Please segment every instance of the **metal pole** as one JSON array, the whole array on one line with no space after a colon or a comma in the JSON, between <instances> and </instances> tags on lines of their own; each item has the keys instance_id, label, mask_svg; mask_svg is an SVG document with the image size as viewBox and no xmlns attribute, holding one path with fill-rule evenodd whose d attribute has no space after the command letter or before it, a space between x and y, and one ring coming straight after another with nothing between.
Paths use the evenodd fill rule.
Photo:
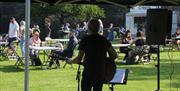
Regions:
<instances>
[{"instance_id":1,"label":"metal pole","mask_svg":"<svg viewBox=\"0 0 180 91\"><path fill-rule=\"evenodd\" d=\"M25 5L25 19L26 23L25 28L25 62L24 77L24 91L29 91L29 66L28 62L29 48L28 41L29 43L29 35L30 21L30 8L31 0L26 0Z\"/></svg>"}]
</instances>

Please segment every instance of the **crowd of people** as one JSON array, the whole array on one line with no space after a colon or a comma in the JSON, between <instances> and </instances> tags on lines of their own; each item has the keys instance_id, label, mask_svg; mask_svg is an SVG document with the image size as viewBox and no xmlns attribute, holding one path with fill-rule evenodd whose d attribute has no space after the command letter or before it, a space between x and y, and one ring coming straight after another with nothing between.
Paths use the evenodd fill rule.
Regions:
<instances>
[{"instance_id":1,"label":"crowd of people","mask_svg":"<svg viewBox=\"0 0 180 91\"><path fill-rule=\"evenodd\" d=\"M149 46L146 45L146 41L145 36L143 31L138 31L135 38L132 38L131 31L129 30L127 30L124 36L123 35L121 42L120 40L120 44L129 44L133 45L133 44L135 45L134 48L128 47L120 47L120 52L125 53L125 55L123 59L126 63L127 64L134 64L142 61L142 57L149 53ZM147 57L149 56L143 58L147 60L145 61L150 61L150 58Z\"/></svg>"},{"instance_id":2,"label":"crowd of people","mask_svg":"<svg viewBox=\"0 0 180 91\"><path fill-rule=\"evenodd\" d=\"M8 44L6 45L10 48L8 49L13 49L13 44L11 44L15 41L20 42L20 50L21 48L22 57L26 56L24 55L25 53L25 21L23 20L22 19L18 25L18 23L14 17L11 17L10 20L8 33L7 40ZM34 25L34 27L30 29L30 38L29 42L30 40L29 45L32 45L39 46L41 45L37 43L41 43L41 41L39 37L40 30L38 25Z\"/></svg>"},{"instance_id":3,"label":"crowd of people","mask_svg":"<svg viewBox=\"0 0 180 91\"><path fill-rule=\"evenodd\" d=\"M114 39L114 32L118 32L116 34L121 35L120 45L121 44L135 44L136 47L137 45L137 49L142 49L138 47L140 46L144 46L146 44L145 41L144 31L137 31L137 35L136 38L133 38L131 34L131 31L129 30L124 29L124 27L114 27L113 23L110 23L108 28L105 29L103 25L103 23L101 19L98 19L100 26L98 32L99 34L104 36L108 41L113 41ZM18 23L13 16L10 19L8 35L8 47L11 47L12 42L16 40L19 40L20 42L20 47L22 55L22 57L24 57L25 51L25 22L23 19L18 25ZM63 31L73 31L74 35L77 39L79 41L83 38L88 35L88 22L83 22L83 24L81 28L80 24L76 24L76 28L74 29L69 28L72 26L68 23L66 23L61 27ZM40 46L41 42L41 39L39 38L40 34L40 29L38 25L34 25L34 27L30 29L30 40L29 45L38 46ZM127 47L120 47L120 51L121 53L125 53L123 60L127 60L133 54L137 54L135 53L134 52L135 49L134 49ZM173 37L179 37L180 35L180 30L178 27L176 31L173 35ZM180 42L179 40L175 40L174 43L177 47L177 49L180 49ZM50 38L51 38L50 33L49 33L47 37ZM36 52L32 52L29 54L37 54ZM137 50L136 51L137 53Z\"/></svg>"},{"instance_id":4,"label":"crowd of people","mask_svg":"<svg viewBox=\"0 0 180 91\"><path fill-rule=\"evenodd\" d=\"M126 31L123 26L119 27L114 27L114 24L112 23L111 22L107 28L104 28L104 27L103 23L101 19L98 19L98 20L100 23L100 27L98 33L102 35L108 39L109 41L113 41L115 37L118 38L120 38L122 34L123 35L124 35ZM69 31L71 30L75 31L75 36L79 39L83 38L85 35L86 37L88 26L87 27L88 24L89 23L84 21L82 24L82 27L81 24L76 24L76 27L73 29L72 29L70 24L69 23L65 23L65 24L61 26L61 30L65 31Z\"/></svg>"},{"instance_id":5,"label":"crowd of people","mask_svg":"<svg viewBox=\"0 0 180 91\"><path fill-rule=\"evenodd\" d=\"M125 30L124 27L121 27L116 30L111 22L106 32L103 25L103 22L99 19L93 19L88 22L83 22L83 26L81 28L79 24L77 24L75 29L71 29L69 23L67 23L60 28L65 31L70 31L69 34L69 41L65 49L62 45L61 43L61 50L59 50L51 52L51 59L48 66L50 68L54 62L55 62L58 68L60 67L59 58L60 56L61 58L60 59L66 60L67 57L72 57L73 53L74 50L77 44L79 44L78 49L78 55L72 60L67 62L70 64L74 63L77 64L83 64L84 68L82 76L82 91L91 91L91 88L95 89L92 91L102 91L103 79L105 60L107 57L107 53L112 60L115 60L117 58L117 54L113 47L111 43L114 39L114 32L118 32L121 36L119 44L127 44L136 45L132 48L127 46L128 47L120 47L119 49L121 53L125 53L125 55L123 59L127 64L132 64L140 62L142 59L147 59L147 61L150 61L150 57L145 54L147 54L151 51L151 47L146 45L146 42L145 35L144 31L137 31L136 37L132 38L131 30ZM20 47L22 55L22 57L24 57L25 51L25 24L27 24L23 20L18 24L14 17L11 17L9 25L8 38L8 45L7 43L8 48L12 48L12 45L13 41L19 40L20 42ZM30 29L30 33L29 46L35 46L39 47L41 46L41 42L40 35L41 32L38 25L34 25L34 27ZM32 50L30 50L30 56L32 64L33 66L34 64L34 57L38 57L38 51ZM180 28L177 28L175 34L173 34L173 37L176 38L180 37ZM174 43L177 44L177 48L180 49L179 44L180 46L180 41L175 39ZM47 37L50 37L49 33Z\"/></svg>"}]
</instances>

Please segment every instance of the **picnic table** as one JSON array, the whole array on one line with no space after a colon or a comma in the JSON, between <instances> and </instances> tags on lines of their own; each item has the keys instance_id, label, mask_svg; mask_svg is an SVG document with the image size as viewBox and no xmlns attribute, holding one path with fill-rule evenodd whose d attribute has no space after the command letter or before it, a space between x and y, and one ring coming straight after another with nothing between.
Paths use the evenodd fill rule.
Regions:
<instances>
[{"instance_id":1,"label":"picnic table","mask_svg":"<svg viewBox=\"0 0 180 91\"><path fill-rule=\"evenodd\" d=\"M47 62L46 58L45 57L45 56L49 56L48 53L49 55L49 51L56 50L60 49L58 47L54 47L42 46L38 47L34 46L29 46L30 49L37 51L43 51L44 59L43 60L43 64Z\"/></svg>"},{"instance_id":2,"label":"picnic table","mask_svg":"<svg viewBox=\"0 0 180 91\"><path fill-rule=\"evenodd\" d=\"M127 47L131 45L129 44L113 44L111 45L116 48L119 47L117 48L122 47Z\"/></svg>"},{"instance_id":3,"label":"picnic table","mask_svg":"<svg viewBox=\"0 0 180 91\"><path fill-rule=\"evenodd\" d=\"M50 42L50 46L52 41L52 45L54 43L56 43L60 42L64 44L68 42L70 40L68 39L46 39L46 43L49 44Z\"/></svg>"}]
</instances>

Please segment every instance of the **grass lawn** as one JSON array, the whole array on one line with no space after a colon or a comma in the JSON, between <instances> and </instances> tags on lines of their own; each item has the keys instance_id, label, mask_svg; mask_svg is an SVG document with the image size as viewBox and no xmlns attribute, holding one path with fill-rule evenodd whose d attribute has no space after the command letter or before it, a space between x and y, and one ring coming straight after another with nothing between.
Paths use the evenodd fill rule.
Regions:
<instances>
[{"instance_id":1,"label":"grass lawn","mask_svg":"<svg viewBox=\"0 0 180 91\"><path fill-rule=\"evenodd\" d=\"M41 67L31 67L30 65L29 82L29 91L77 91L77 81L75 80L76 76L77 69L77 65L74 65L74 69L71 69L69 65L67 65L65 69L62 68L60 69L42 70ZM153 62L149 64L128 65L123 65L119 63L122 59L124 55L124 54L119 53L119 57L116 61L117 65L118 68L129 69L130 71L128 78L127 84L125 85L116 85L115 87L115 91L154 91L157 89L156 70L156 62ZM161 90L166 91L177 91L180 86L180 52L176 51L170 52L164 51L160 53L161 57L161 61L160 59L161 65L161 74L161 78L160 82ZM24 87L24 74L23 69L17 69L13 66L15 62L16 61L12 61L4 60L0 57L0 91L22 91L24 90L23 85ZM104 85L103 90L104 91L110 91L108 87L110 86L108 85ZM173 73L171 77L172 79L170 80L170 74ZM61 62L62 66L65 62Z\"/></svg>"}]
</instances>

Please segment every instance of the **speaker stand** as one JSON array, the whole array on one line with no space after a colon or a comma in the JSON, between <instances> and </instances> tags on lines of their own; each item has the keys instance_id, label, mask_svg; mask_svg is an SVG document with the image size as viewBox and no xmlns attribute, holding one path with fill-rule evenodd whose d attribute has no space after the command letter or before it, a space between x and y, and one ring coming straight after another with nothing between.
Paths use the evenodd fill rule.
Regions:
<instances>
[{"instance_id":1,"label":"speaker stand","mask_svg":"<svg viewBox=\"0 0 180 91\"><path fill-rule=\"evenodd\" d=\"M157 90L154 91L161 91L160 88L160 45L158 45L158 49L157 56L158 60L157 58L157 66L156 64L157 70Z\"/></svg>"},{"instance_id":2,"label":"speaker stand","mask_svg":"<svg viewBox=\"0 0 180 91\"><path fill-rule=\"evenodd\" d=\"M78 85L77 90L80 91L80 83L81 75L80 77L81 73L80 64L79 64L77 72L76 79L78 81Z\"/></svg>"}]
</instances>

